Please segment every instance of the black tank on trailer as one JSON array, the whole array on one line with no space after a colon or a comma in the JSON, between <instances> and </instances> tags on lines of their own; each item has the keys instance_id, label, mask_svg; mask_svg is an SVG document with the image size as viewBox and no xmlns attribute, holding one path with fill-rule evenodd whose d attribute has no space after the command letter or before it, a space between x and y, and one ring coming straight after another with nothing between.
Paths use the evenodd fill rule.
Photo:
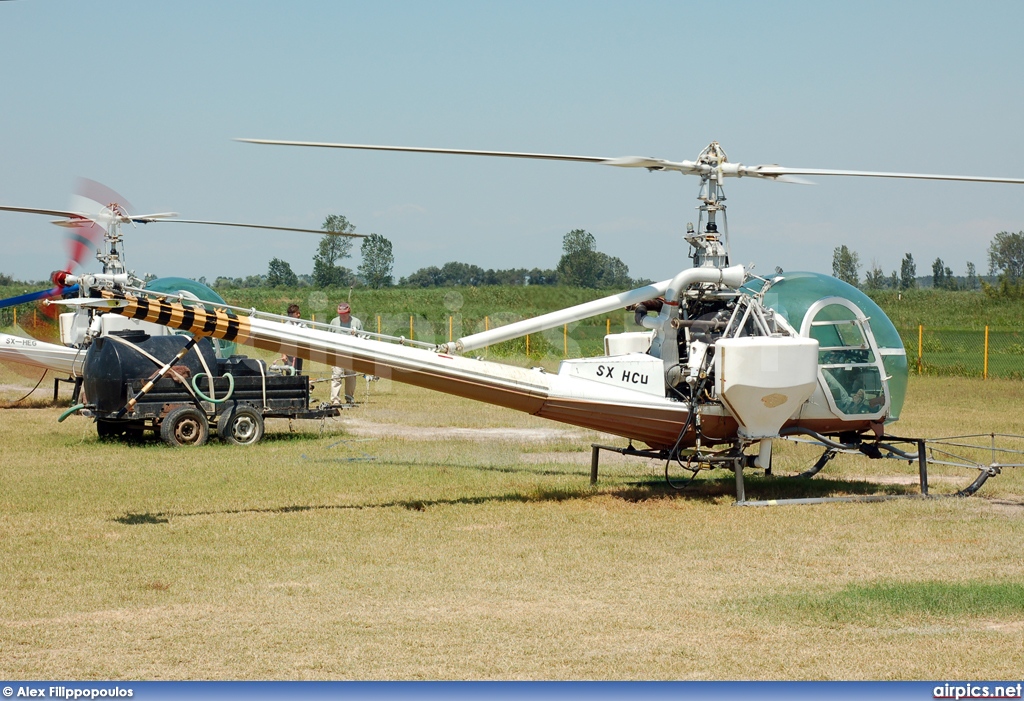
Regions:
<instances>
[{"instance_id":1,"label":"black tank on trailer","mask_svg":"<svg viewBox=\"0 0 1024 701\"><path fill-rule=\"evenodd\" d=\"M264 419L270 417L318 419L339 414L339 408L330 406L310 408L310 384L308 376L286 374L270 370L263 361L239 355L218 359L210 339L202 339L171 367L169 372L145 389L161 367L173 359L192 340L184 335L151 336L141 331L122 331L94 340L87 353L83 373L84 410L96 418L98 434L102 437L140 438L147 430L154 430L170 445L200 445L206 442L212 428L227 442L245 445L257 443L263 437Z\"/></svg>"}]
</instances>

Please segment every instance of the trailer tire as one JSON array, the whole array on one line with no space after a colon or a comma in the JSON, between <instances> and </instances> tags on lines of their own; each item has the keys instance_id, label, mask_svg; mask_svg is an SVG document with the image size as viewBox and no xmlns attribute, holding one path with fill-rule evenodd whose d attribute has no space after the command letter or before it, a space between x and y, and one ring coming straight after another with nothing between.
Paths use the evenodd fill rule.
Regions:
<instances>
[{"instance_id":1,"label":"trailer tire","mask_svg":"<svg viewBox=\"0 0 1024 701\"><path fill-rule=\"evenodd\" d=\"M135 420L129 421L102 419L97 419L96 422L97 433L100 440L106 441L111 440L124 440L135 443L142 442L144 438L145 427L144 422Z\"/></svg>"},{"instance_id":2,"label":"trailer tire","mask_svg":"<svg viewBox=\"0 0 1024 701\"><path fill-rule=\"evenodd\" d=\"M250 406L242 404L231 408L223 412L218 419L217 426L218 433L225 442L236 445L254 445L262 439L265 429L264 420L260 412Z\"/></svg>"},{"instance_id":3,"label":"trailer tire","mask_svg":"<svg viewBox=\"0 0 1024 701\"><path fill-rule=\"evenodd\" d=\"M100 440L113 440L121 436L123 432L123 428L117 422L101 419L97 419L96 423L97 433Z\"/></svg>"},{"instance_id":4,"label":"trailer tire","mask_svg":"<svg viewBox=\"0 0 1024 701\"><path fill-rule=\"evenodd\" d=\"M206 443L209 436L209 424L204 413L191 406L183 406L172 410L162 422L160 428L161 439L168 445L173 447L190 446L200 446Z\"/></svg>"}]
</instances>

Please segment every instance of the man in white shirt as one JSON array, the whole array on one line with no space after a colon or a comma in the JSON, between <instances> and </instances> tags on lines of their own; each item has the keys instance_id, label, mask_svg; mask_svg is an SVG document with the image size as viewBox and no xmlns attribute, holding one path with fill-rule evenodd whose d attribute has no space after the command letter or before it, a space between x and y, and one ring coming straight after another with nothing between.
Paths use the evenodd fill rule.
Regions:
<instances>
[{"instance_id":1,"label":"man in white shirt","mask_svg":"<svg viewBox=\"0 0 1024 701\"><path fill-rule=\"evenodd\" d=\"M345 403L354 403L354 395L356 384L356 375L353 371L338 367L334 367L332 372L331 389L331 404L342 404L340 397L343 379L344 381ZM351 315L350 305L345 302L340 302L337 308L337 315L330 323L330 327L336 327L339 333L343 329L349 330L353 333L364 330L361 321Z\"/></svg>"}]
</instances>

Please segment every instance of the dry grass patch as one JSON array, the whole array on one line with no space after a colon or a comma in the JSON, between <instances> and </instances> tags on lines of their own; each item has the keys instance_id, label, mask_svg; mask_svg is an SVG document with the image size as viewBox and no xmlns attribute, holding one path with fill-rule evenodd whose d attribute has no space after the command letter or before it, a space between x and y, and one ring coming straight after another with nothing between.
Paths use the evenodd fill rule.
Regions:
<instances>
[{"instance_id":1,"label":"dry grass patch","mask_svg":"<svg viewBox=\"0 0 1024 701\"><path fill-rule=\"evenodd\" d=\"M665 487L661 465L603 459L599 488L589 487L589 444L615 440L589 432L540 441L497 439L490 429L566 429L531 417L394 385L335 422L272 422L267 441L247 449L215 444L196 450L171 450L156 442L134 445L98 442L92 423L78 416L57 424L60 408L0 411L0 582L0 675L10 678L201 679L812 679L1012 678L1018 675L1023 616L1013 603L1024 580L1024 484L1016 473L997 476L977 498L749 509L732 508L732 474L708 473L683 493ZM801 482L750 477L747 494L805 495L907 490L907 486L854 479L902 467L835 460L817 479ZM963 406L973 406L969 388L930 378L911 384L907 433L926 429L949 391L961 392ZM357 435L346 423L478 429L481 433ZM1003 417L985 385L977 398L978 424Z\"/></svg>"}]
</instances>

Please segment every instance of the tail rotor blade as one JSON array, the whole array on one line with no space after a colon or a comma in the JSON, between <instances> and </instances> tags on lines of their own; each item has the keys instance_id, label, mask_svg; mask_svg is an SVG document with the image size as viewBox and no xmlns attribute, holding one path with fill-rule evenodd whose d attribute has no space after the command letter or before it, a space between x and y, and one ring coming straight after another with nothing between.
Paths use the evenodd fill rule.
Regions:
<instances>
[{"instance_id":1,"label":"tail rotor blade","mask_svg":"<svg viewBox=\"0 0 1024 701\"><path fill-rule=\"evenodd\" d=\"M50 289L25 294L0 300L0 308L10 307L59 296L64 288L58 286Z\"/></svg>"},{"instance_id":2,"label":"tail rotor blade","mask_svg":"<svg viewBox=\"0 0 1024 701\"><path fill-rule=\"evenodd\" d=\"M91 219L79 218L63 224L70 229L65 238L68 251L68 261L63 272L72 272L85 258L90 252L96 250L104 234L104 229Z\"/></svg>"}]
</instances>

